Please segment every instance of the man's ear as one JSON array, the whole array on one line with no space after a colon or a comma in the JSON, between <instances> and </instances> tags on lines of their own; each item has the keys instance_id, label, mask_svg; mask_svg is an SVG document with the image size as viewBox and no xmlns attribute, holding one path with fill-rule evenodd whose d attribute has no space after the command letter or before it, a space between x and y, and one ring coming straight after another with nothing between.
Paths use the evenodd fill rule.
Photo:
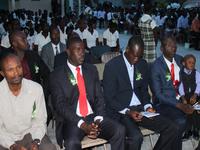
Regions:
<instances>
[{"instance_id":1,"label":"man's ear","mask_svg":"<svg viewBox=\"0 0 200 150\"><path fill-rule=\"evenodd\" d=\"M2 72L4 71L0 71L0 75L4 77L5 77L4 73Z\"/></svg>"},{"instance_id":2,"label":"man's ear","mask_svg":"<svg viewBox=\"0 0 200 150\"><path fill-rule=\"evenodd\" d=\"M183 60L182 65L185 66L185 62Z\"/></svg>"}]
</instances>

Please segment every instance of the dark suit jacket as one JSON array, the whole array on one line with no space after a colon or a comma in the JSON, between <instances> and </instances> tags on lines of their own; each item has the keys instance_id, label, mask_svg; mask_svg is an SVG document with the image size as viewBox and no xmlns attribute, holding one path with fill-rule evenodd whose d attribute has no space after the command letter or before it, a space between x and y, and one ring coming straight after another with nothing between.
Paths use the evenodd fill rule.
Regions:
<instances>
[{"instance_id":1,"label":"dark suit jacket","mask_svg":"<svg viewBox=\"0 0 200 150\"><path fill-rule=\"evenodd\" d=\"M63 125L63 121L72 123L76 127L80 119L86 120L82 117L79 117L76 113L77 104L79 95L78 87L76 83L74 86L70 80L74 77L70 69L67 64L63 66L57 68L51 73L50 78L50 86L52 97L52 102L56 112L61 118L57 118L56 127L57 125L56 132L56 137L59 145L61 145L64 136L62 130ZM83 63L82 67L82 71L85 83L86 90L87 94L87 98L89 103L90 104L95 116L99 115L102 116L104 115L104 106L105 108L104 101L102 91L100 84L96 67L90 64Z\"/></svg>"},{"instance_id":2,"label":"dark suit jacket","mask_svg":"<svg viewBox=\"0 0 200 150\"><path fill-rule=\"evenodd\" d=\"M41 57L50 70L51 71L53 71L54 67L54 57L55 59L54 51L52 45L52 43L50 42L48 43L42 47L41 56ZM66 47L65 44L61 43L59 43L60 51L61 53L64 52Z\"/></svg>"},{"instance_id":3,"label":"dark suit jacket","mask_svg":"<svg viewBox=\"0 0 200 150\"><path fill-rule=\"evenodd\" d=\"M103 78L103 86L105 99L106 103L106 107L108 112L108 114L112 114L113 119L118 119L119 115L119 113L118 112L126 108L129 108L129 104L130 104L133 92L133 90L140 101L143 109L143 106L149 103L150 103L150 97L148 93L148 66L146 61L142 59L137 63L134 66L134 89L132 88L127 69L125 62L122 55L116 57L107 63L105 66ZM141 80L136 80L137 74L141 72L142 78ZM138 109L133 107L132 107L129 109Z\"/></svg>"},{"instance_id":4,"label":"dark suit jacket","mask_svg":"<svg viewBox=\"0 0 200 150\"><path fill-rule=\"evenodd\" d=\"M169 80L169 82L166 78L166 74L170 72L166 63L162 55L160 57L156 59L154 63L152 64L151 73L151 89L154 96L154 103L157 104L165 104L170 105L175 107L175 106L178 102L176 99L176 92L174 88L172 80ZM174 57L177 64L180 68L181 70L182 66L181 64L182 58L182 56L176 55Z\"/></svg>"}]
</instances>

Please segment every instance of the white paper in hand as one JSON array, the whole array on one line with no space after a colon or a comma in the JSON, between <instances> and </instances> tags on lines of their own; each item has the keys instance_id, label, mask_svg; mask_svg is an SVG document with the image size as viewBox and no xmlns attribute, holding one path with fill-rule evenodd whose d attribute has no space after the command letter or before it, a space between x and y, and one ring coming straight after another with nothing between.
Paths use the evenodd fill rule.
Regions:
<instances>
[{"instance_id":1,"label":"white paper in hand","mask_svg":"<svg viewBox=\"0 0 200 150\"><path fill-rule=\"evenodd\" d=\"M146 112L141 112L141 115L146 117L149 118L160 115L159 113L150 112L144 111Z\"/></svg>"},{"instance_id":2,"label":"white paper in hand","mask_svg":"<svg viewBox=\"0 0 200 150\"><path fill-rule=\"evenodd\" d=\"M200 110L200 104L197 104L193 105L193 108L196 110Z\"/></svg>"}]
</instances>

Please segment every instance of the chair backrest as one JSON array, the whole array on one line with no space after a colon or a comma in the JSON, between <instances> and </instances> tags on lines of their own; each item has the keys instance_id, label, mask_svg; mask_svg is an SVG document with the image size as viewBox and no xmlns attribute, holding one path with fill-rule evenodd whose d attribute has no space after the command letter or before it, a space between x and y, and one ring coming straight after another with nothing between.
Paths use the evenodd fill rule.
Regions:
<instances>
[{"instance_id":1,"label":"chair backrest","mask_svg":"<svg viewBox=\"0 0 200 150\"><path fill-rule=\"evenodd\" d=\"M103 80L103 76L104 68L105 64L104 63L100 63L98 64L93 64L96 66L98 73L100 81L101 80Z\"/></svg>"},{"instance_id":2,"label":"chair backrest","mask_svg":"<svg viewBox=\"0 0 200 150\"><path fill-rule=\"evenodd\" d=\"M102 63L106 63L113 58L120 55L120 52L107 52L103 54L102 53L101 59Z\"/></svg>"},{"instance_id":3,"label":"chair backrest","mask_svg":"<svg viewBox=\"0 0 200 150\"><path fill-rule=\"evenodd\" d=\"M111 48L109 46L103 45L104 46L100 45L99 46L91 47L90 51L92 55L98 58L100 58L102 54L104 54L106 52L111 51Z\"/></svg>"}]
</instances>

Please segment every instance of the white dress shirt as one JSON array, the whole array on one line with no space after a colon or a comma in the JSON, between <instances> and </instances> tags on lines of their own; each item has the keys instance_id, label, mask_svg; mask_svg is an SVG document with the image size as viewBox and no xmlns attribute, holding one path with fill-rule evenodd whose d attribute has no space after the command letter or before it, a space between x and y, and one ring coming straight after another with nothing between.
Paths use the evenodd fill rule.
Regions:
<instances>
[{"instance_id":1,"label":"white dress shirt","mask_svg":"<svg viewBox=\"0 0 200 150\"><path fill-rule=\"evenodd\" d=\"M125 62L129 77L132 88L134 89L134 65L131 65L128 61L124 54L123 53L123 58ZM136 95L133 89L133 92L130 104L128 105L131 106L136 106L141 105L141 103L137 96ZM144 106L144 110L145 110L150 107L152 108L152 105L151 104L147 104ZM125 114L127 110L128 110L130 109L126 108L120 111L119 112L119 113L124 114Z\"/></svg>"},{"instance_id":2,"label":"white dress shirt","mask_svg":"<svg viewBox=\"0 0 200 150\"><path fill-rule=\"evenodd\" d=\"M76 79L76 84L77 82L77 75L76 66L74 66L68 61L67 60L67 64L72 72L75 79ZM93 111L87 99L87 104L88 112L87 116L94 113L93 112ZM76 113L79 117L83 117L80 113L79 105L79 101L78 101L76 111ZM96 116L94 119L94 121L100 119L101 122L103 119L103 117L101 116ZM78 125L79 129L81 125L84 121L81 119L78 123L77 127ZM82 66L81 65L77 67L81 68L80 69L80 72L82 76Z\"/></svg>"},{"instance_id":3,"label":"white dress shirt","mask_svg":"<svg viewBox=\"0 0 200 150\"><path fill-rule=\"evenodd\" d=\"M88 29L85 29L83 33L83 39L86 39L87 44L88 48L90 48L96 46L96 40L99 36L98 32L96 32L98 31L94 29L92 34L90 31L89 33Z\"/></svg>"},{"instance_id":4,"label":"white dress shirt","mask_svg":"<svg viewBox=\"0 0 200 150\"><path fill-rule=\"evenodd\" d=\"M169 69L170 72L171 70L171 65L173 62L174 66L174 70L175 78L174 79L178 81L180 81L180 74L179 76L180 69L176 62L174 58L173 58L172 62L171 62L164 57L164 54L163 56L165 61Z\"/></svg>"},{"instance_id":5,"label":"white dress shirt","mask_svg":"<svg viewBox=\"0 0 200 150\"><path fill-rule=\"evenodd\" d=\"M38 45L38 52L40 55L43 46L50 42L51 40L50 41L50 36L49 35L45 38L42 34L42 32L41 32L35 36L35 43L33 44Z\"/></svg>"},{"instance_id":6,"label":"white dress shirt","mask_svg":"<svg viewBox=\"0 0 200 150\"><path fill-rule=\"evenodd\" d=\"M82 32L81 32L79 28L73 31L76 32L79 36L81 39L82 41L83 39L83 33L85 30Z\"/></svg>"},{"instance_id":7,"label":"white dress shirt","mask_svg":"<svg viewBox=\"0 0 200 150\"><path fill-rule=\"evenodd\" d=\"M60 53L60 43L59 43L56 45L52 43L51 43L53 48L54 54L55 56ZM59 52L57 54L56 50L57 51ZM57 49L56 48L57 46Z\"/></svg>"},{"instance_id":8,"label":"white dress shirt","mask_svg":"<svg viewBox=\"0 0 200 150\"><path fill-rule=\"evenodd\" d=\"M30 80L24 79L22 80L22 84L20 92L18 96L13 95L8 86L6 79L4 79L0 84L0 92L1 90L0 99L0 145L4 147L9 149L9 147L17 141L23 139L24 135L28 134L29 133L31 134L33 139L39 139L41 140L44 136L46 132L46 123L47 115L44 97L42 86L37 83Z\"/></svg>"},{"instance_id":9,"label":"white dress shirt","mask_svg":"<svg viewBox=\"0 0 200 150\"><path fill-rule=\"evenodd\" d=\"M107 40L107 46L112 47L116 47L117 45L117 41L119 38L119 33L120 32L116 31L113 33L112 34L108 28L105 32L104 30L103 37L103 38Z\"/></svg>"}]
</instances>

